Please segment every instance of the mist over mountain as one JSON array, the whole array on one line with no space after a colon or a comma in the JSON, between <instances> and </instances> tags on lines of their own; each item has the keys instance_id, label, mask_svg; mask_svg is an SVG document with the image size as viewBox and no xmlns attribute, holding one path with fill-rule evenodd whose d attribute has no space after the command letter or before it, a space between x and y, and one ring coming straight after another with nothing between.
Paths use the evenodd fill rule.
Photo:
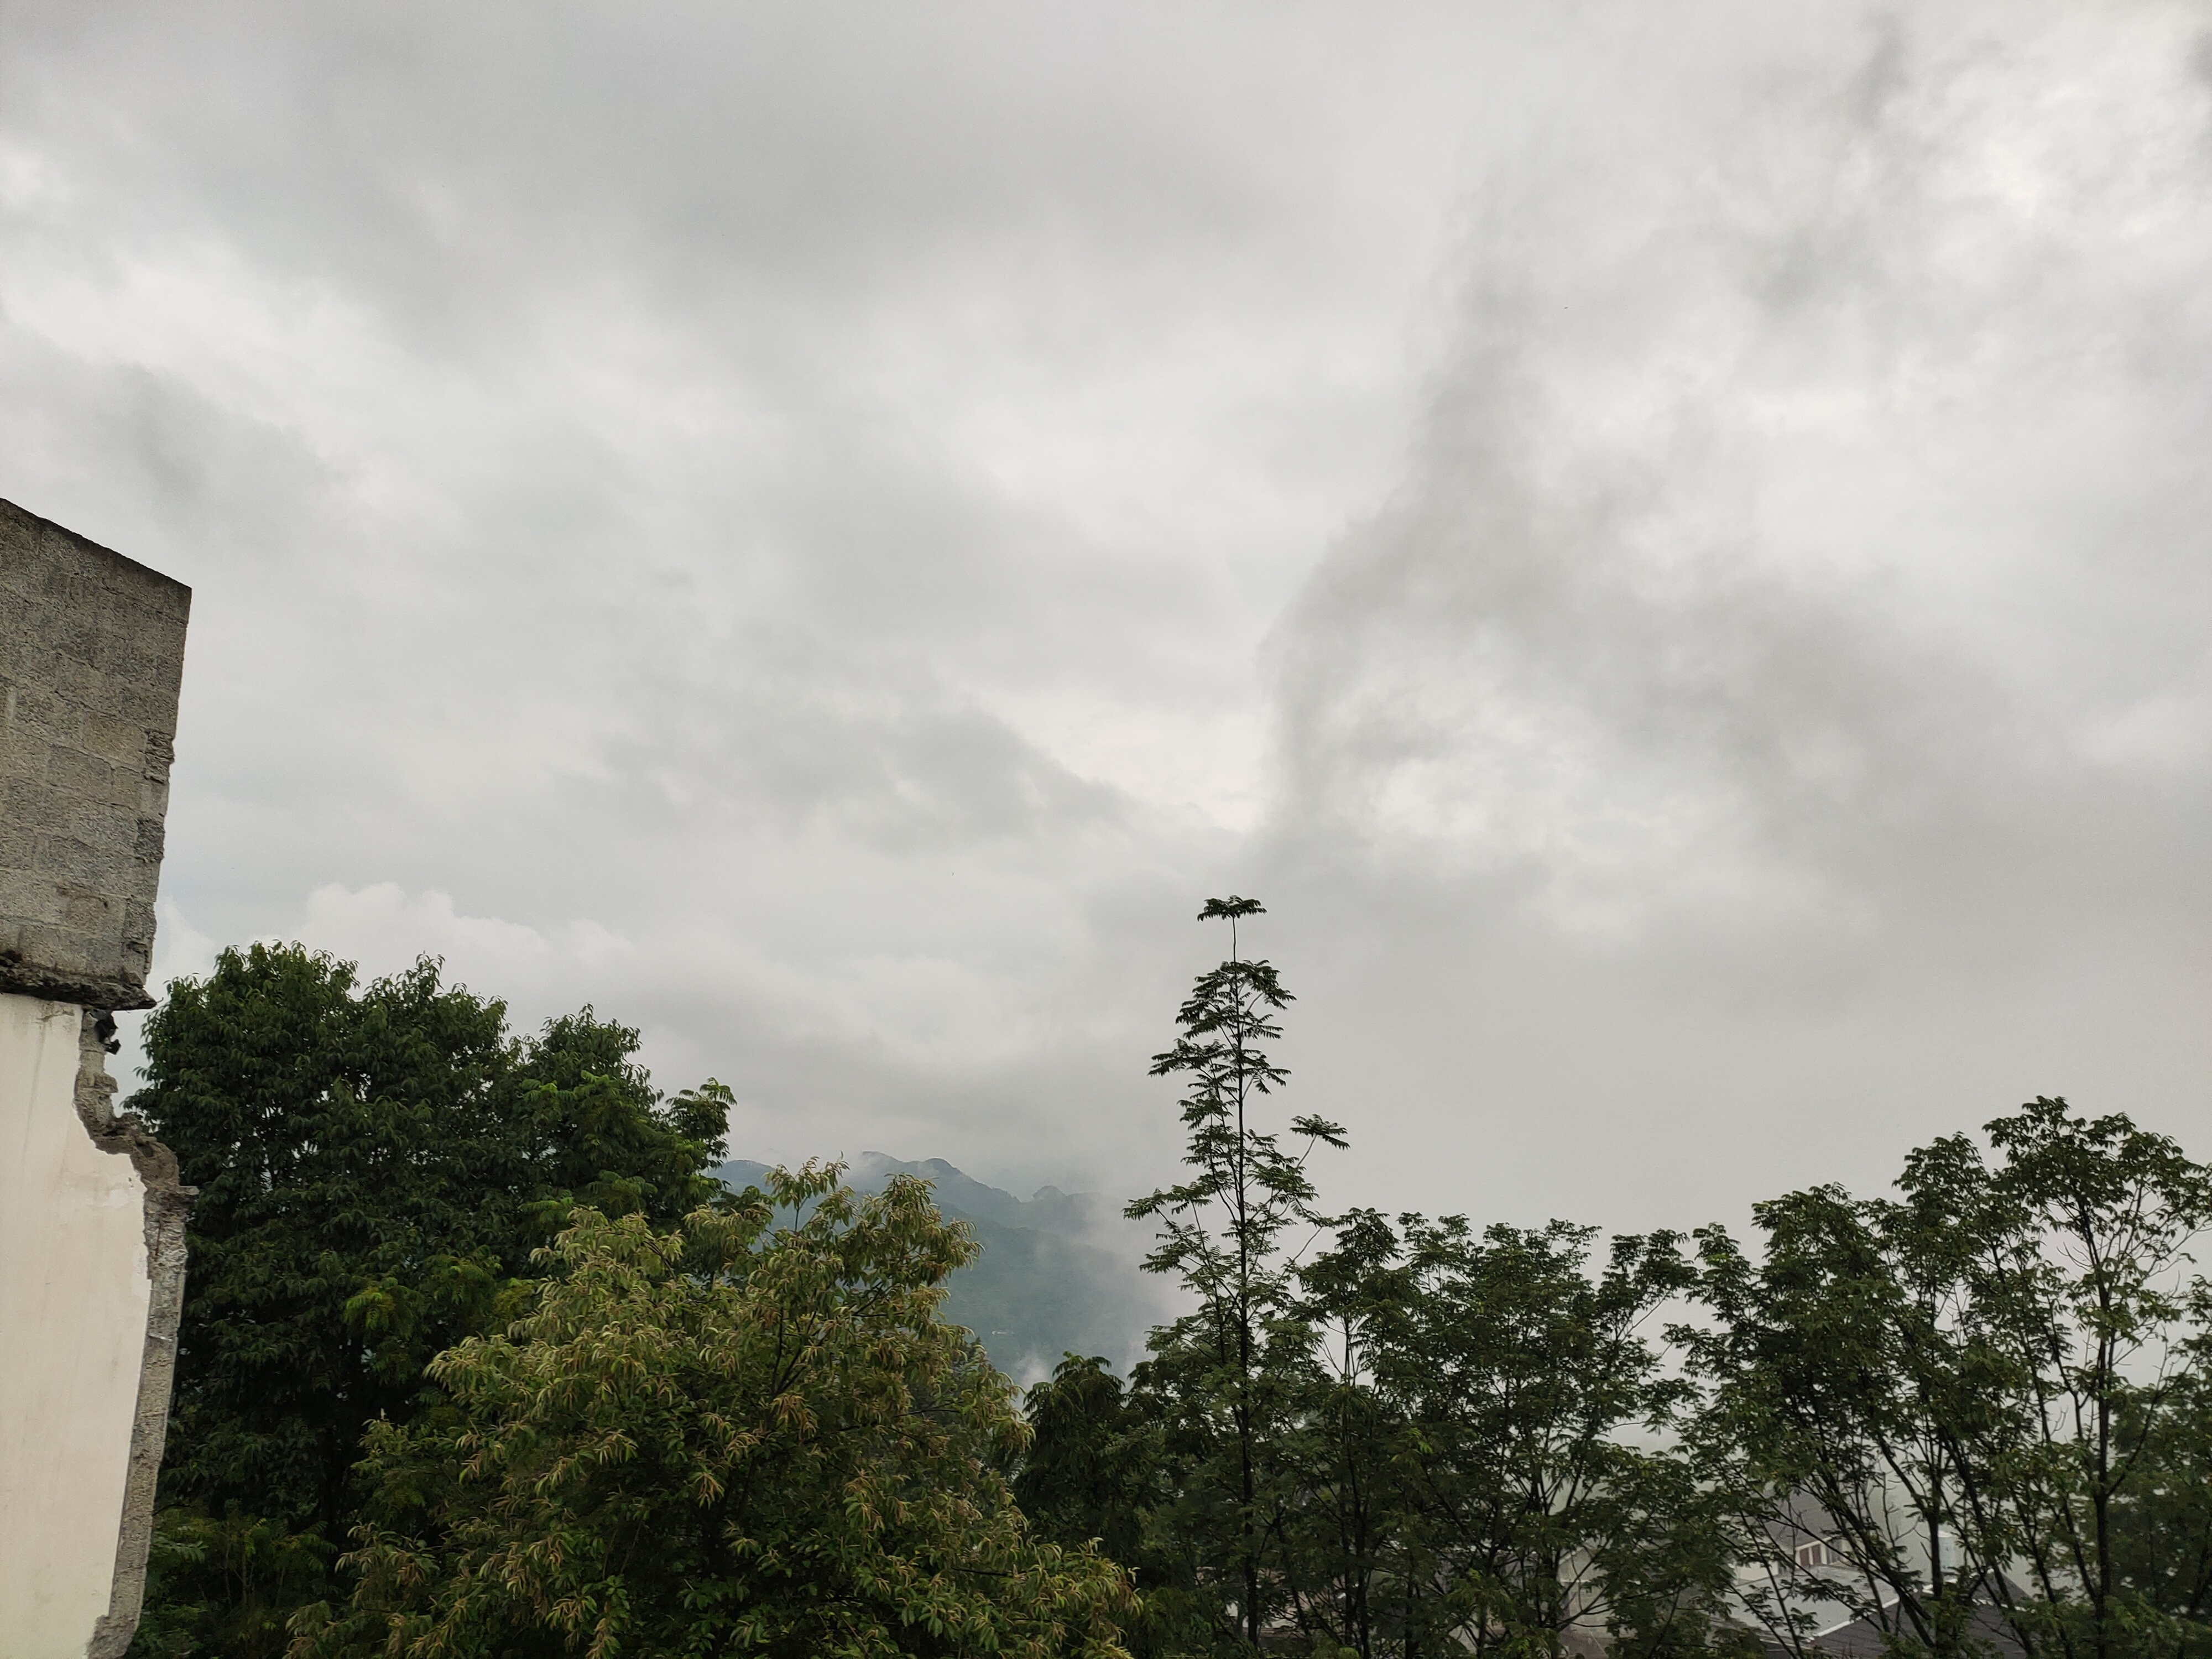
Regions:
<instances>
[{"instance_id":1,"label":"mist over mountain","mask_svg":"<svg viewBox=\"0 0 2212 1659\"><path fill-rule=\"evenodd\" d=\"M1123 1218L1121 1202L1103 1195L1042 1187L1028 1200L975 1179L942 1158L906 1162L874 1151L854 1158L844 1179L860 1193L881 1192L894 1174L915 1175L930 1182L939 1211L971 1226L983 1249L978 1261L952 1275L946 1289L945 1316L975 1332L996 1365L1024 1385L1048 1373L1064 1352L1103 1356L1123 1372L1142 1355L1146 1332L1164 1316L1168 1287L1141 1271L1139 1262L1149 1240L1146 1229ZM763 1182L770 1165L733 1158L714 1172L733 1190Z\"/></svg>"}]
</instances>

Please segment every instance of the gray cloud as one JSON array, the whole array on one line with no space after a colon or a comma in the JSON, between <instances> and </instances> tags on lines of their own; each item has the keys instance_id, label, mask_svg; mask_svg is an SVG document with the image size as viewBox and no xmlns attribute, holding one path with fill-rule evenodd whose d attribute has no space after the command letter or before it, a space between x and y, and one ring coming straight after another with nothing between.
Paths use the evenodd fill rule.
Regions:
<instances>
[{"instance_id":1,"label":"gray cloud","mask_svg":"<svg viewBox=\"0 0 2212 1659\"><path fill-rule=\"evenodd\" d=\"M1907 1143L2056 1088L2189 1132L2202 1126L2212 562L2204 556L2212 280L2203 15L2191 9L1808 7L947 9L65 7L15 3L0 35L0 493L192 581L198 594L165 893L171 967L252 935L303 936L388 969L426 948L532 1019L587 1000L641 1023L665 1082L720 1073L740 1092L739 1153L943 1156L1003 1185L1147 1186L1172 1158L1172 1111L1143 1073L1187 975L1209 959L1194 902L1231 886L1270 899L1267 945L1302 992L1289 1043L1302 1103L1352 1121L1359 1143L1330 1190L1363 1201L1686 1224L1807 1178L1879 1179Z\"/></svg>"},{"instance_id":2,"label":"gray cloud","mask_svg":"<svg viewBox=\"0 0 2212 1659\"><path fill-rule=\"evenodd\" d=\"M1406 482L1319 569L1277 638L1286 773L1279 831L1317 884L1370 884L1391 904L1452 912L1454 939L1396 968L1411 1018L1363 1006L1371 1030L1451 1032L1472 1108L1460 1144L1540 1162L1654 1221L1773 1179L1878 1178L1909 1139L1996 1110L2022 1089L2069 1090L2202 1136L2205 1048L2174 988L2202 985L2211 899L2201 852L2212 786L2212 479L2196 461L2210 447L2207 104L2179 13L2100 35L2078 13L2022 40L1881 27L1850 59L1744 72L1728 95L1641 108L1501 171L1472 222L1462 318ZM1592 1133L1634 1155L1591 1166ZM1511 1167L1486 1177L1494 1202L1518 1189Z\"/></svg>"}]
</instances>

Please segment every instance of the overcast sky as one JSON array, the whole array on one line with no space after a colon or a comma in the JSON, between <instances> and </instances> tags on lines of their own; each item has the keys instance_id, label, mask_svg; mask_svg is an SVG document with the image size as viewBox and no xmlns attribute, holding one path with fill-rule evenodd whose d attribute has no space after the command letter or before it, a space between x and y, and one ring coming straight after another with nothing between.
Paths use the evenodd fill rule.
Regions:
<instances>
[{"instance_id":1,"label":"overcast sky","mask_svg":"<svg viewBox=\"0 0 2212 1659\"><path fill-rule=\"evenodd\" d=\"M1173 1169L1173 1092L1145 1075L1184 987L1225 943L1191 918L1209 894L1258 895L1273 914L1246 933L1293 988L1285 1106L1344 1120L1355 1144L1322 1169L1326 1200L1636 1227L1741 1218L1750 1200L1823 1179L1879 1187L1908 1146L2051 1092L2212 1146L2212 6L767 4L0 4L0 492L195 588L157 963L198 972L224 943L295 937L387 972L426 951L529 1023L586 1001L639 1025L665 1087L719 1075L738 1091L733 1152L942 1157L999 1184L1138 1191Z\"/></svg>"}]
</instances>

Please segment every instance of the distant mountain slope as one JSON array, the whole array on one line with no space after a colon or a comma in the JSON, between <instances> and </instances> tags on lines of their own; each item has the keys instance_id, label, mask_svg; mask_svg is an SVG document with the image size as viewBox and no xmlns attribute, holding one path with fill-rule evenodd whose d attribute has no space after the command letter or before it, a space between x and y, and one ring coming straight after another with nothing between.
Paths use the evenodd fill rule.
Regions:
<instances>
[{"instance_id":1,"label":"distant mountain slope","mask_svg":"<svg viewBox=\"0 0 2212 1659\"><path fill-rule=\"evenodd\" d=\"M1024 1383L1047 1373L1065 1352L1103 1355L1123 1370L1142 1354L1145 1333L1163 1316L1161 1287L1136 1265L1147 1243L1144 1231L1121 1217L1120 1204L1095 1194L1067 1194L1047 1186L1027 1200L975 1180L940 1158L907 1163L878 1152L863 1152L846 1173L848 1183L861 1192L880 1192L894 1173L915 1174L931 1182L939 1210L973 1226L983 1251L977 1263L955 1274L947 1286L945 1316L975 1332L998 1367ZM769 1166L738 1158L720 1165L714 1173L735 1190L760 1183Z\"/></svg>"}]
</instances>

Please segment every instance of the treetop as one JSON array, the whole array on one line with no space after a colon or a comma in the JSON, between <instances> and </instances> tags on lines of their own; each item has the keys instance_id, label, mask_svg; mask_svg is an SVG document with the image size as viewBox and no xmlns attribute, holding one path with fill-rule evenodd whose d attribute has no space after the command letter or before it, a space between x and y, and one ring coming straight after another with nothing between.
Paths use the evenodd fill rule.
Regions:
<instances>
[{"instance_id":1,"label":"treetop","mask_svg":"<svg viewBox=\"0 0 2212 1659\"><path fill-rule=\"evenodd\" d=\"M1210 898L1198 915L1197 920L1222 919L1232 920L1266 914L1265 907L1258 901L1232 895L1227 899Z\"/></svg>"}]
</instances>

